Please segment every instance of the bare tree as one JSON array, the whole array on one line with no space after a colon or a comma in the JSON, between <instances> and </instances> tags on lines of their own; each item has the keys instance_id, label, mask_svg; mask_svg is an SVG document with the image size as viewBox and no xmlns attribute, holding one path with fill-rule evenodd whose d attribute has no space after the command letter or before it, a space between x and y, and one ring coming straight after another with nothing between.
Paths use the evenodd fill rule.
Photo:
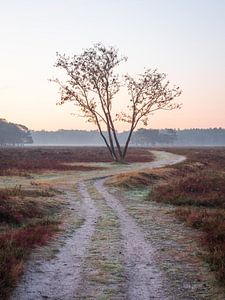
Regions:
<instances>
[{"instance_id":1,"label":"bare tree","mask_svg":"<svg viewBox=\"0 0 225 300\"><path fill-rule=\"evenodd\" d=\"M166 80L166 74L160 73L156 70L147 70L136 79L128 75L124 76L122 81L119 76L115 71L120 63L127 60L126 57L119 57L118 50L113 47L106 47L98 42L92 48L84 50L81 55L75 55L71 57L57 53L57 61L55 66L63 69L66 73L67 79L63 82L58 79L51 80L59 84L60 88L61 98L58 104L63 104L71 100L79 109L82 116L86 118L88 122L94 123L97 127L114 161L124 162L132 134L140 121L146 126L148 123L148 119L152 112L159 110L171 110L181 107L172 101L182 93L179 87L169 87L169 81ZM112 107L113 101L123 85L127 87L129 98L129 102L127 106L127 111L113 114ZM117 121L128 122L130 127L125 145L121 148L117 135L117 131L115 125ZM107 138L104 134L104 127L107 131Z\"/></svg>"}]
</instances>

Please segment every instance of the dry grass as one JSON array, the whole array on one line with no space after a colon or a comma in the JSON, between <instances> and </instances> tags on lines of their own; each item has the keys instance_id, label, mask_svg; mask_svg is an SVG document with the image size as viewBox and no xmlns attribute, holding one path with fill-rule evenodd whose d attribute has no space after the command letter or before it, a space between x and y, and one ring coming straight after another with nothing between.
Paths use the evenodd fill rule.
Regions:
<instances>
[{"instance_id":1,"label":"dry grass","mask_svg":"<svg viewBox=\"0 0 225 300\"><path fill-rule=\"evenodd\" d=\"M20 187L16 186L14 188L0 189L0 218L1 226L6 225L23 225L28 223L32 221L32 219L41 219L49 215L50 211L52 214L56 213L59 208L57 204L52 200L45 199L55 195L52 189L27 189L25 190Z\"/></svg>"},{"instance_id":2,"label":"dry grass","mask_svg":"<svg viewBox=\"0 0 225 300\"><path fill-rule=\"evenodd\" d=\"M92 182L88 182L88 190L97 207L101 214L96 222L96 229L92 237L92 241L88 253L89 254L83 271L84 280L85 284L82 290L81 295L77 294L77 299L124 299L125 297L124 291L126 286L123 266L122 261L122 256L121 241L119 221L118 218L110 207L105 203L105 199L98 192Z\"/></svg>"},{"instance_id":3,"label":"dry grass","mask_svg":"<svg viewBox=\"0 0 225 300\"><path fill-rule=\"evenodd\" d=\"M106 182L107 185L125 188L134 188L152 185L153 184L159 180L164 178L164 180L170 176L171 176L173 170L169 168L165 168L163 169L158 169L150 170L148 169L140 171L134 171L115 175L108 179Z\"/></svg>"},{"instance_id":4,"label":"dry grass","mask_svg":"<svg viewBox=\"0 0 225 300\"><path fill-rule=\"evenodd\" d=\"M53 234L56 229L55 225L38 225L27 228L23 228L15 230L11 230L8 232L0 236L0 299L8 299L10 291L23 271L23 265L24 261L28 256L32 248L37 245L42 245L47 242Z\"/></svg>"},{"instance_id":5,"label":"dry grass","mask_svg":"<svg viewBox=\"0 0 225 300\"><path fill-rule=\"evenodd\" d=\"M202 237L201 241L203 246L206 250L205 259L210 263L212 270L214 270L220 282L225 282L225 153L224 149L173 149L173 152L187 156L188 160L173 167L175 172L172 177L163 183L157 184L152 188L147 199L163 203L167 203L179 206L175 211L176 216L182 221L186 222L187 225L202 231Z\"/></svg>"},{"instance_id":6,"label":"dry grass","mask_svg":"<svg viewBox=\"0 0 225 300\"><path fill-rule=\"evenodd\" d=\"M28 189L24 189L20 186L15 186L14 188L0 189L0 299L7 299L10 293L23 269L23 265L30 253L33 247L44 244L54 233L57 228L59 210L62 206L59 202L55 201L55 191L46 187L46 188L33 181ZM112 162L106 148L100 147L44 147L34 148L0 148L0 176L30 176L29 173L37 173L45 171L64 171L68 170L81 171L88 171L102 169L102 167L92 166L81 164L88 162ZM133 162L151 161L153 157L147 149L129 149L127 162ZM79 220L80 224L83 221Z\"/></svg>"},{"instance_id":7,"label":"dry grass","mask_svg":"<svg viewBox=\"0 0 225 300\"><path fill-rule=\"evenodd\" d=\"M177 217L182 221L186 222L188 226L199 229L203 231L203 233L201 241L203 246L208 250L205 255L205 258L210 265L213 271L215 271L217 277L223 284L225 281L225 210L217 209L198 209L191 207L181 207L175 211Z\"/></svg>"},{"instance_id":8,"label":"dry grass","mask_svg":"<svg viewBox=\"0 0 225 300\"><path fill-rule=\"evenodd\" d=\"M224 147L212 148L208 148L204 147L206 148L173 148L165 149L171 152L176 154L185 155L187 158L187 160L175 166L174 167L174 168L179 169L184 169L188 166L192 166L196 167L200 169L211 169L224 171L225 165L225 149Z\"/></svg>"},{"instance_id":9,"label":"dry grass","mask_svg":"<svg viewBox=\"0 0 225 300\"><path fill-rule=\"evenodd\" d=\"M187 223L187 225L202 230L202 244L207 253L205 257L221 282L225 283L225 148L220 148L216 149L208 148L200 149L196 148L194 149L167 149L171 152L187 156L187 160L174 166L140 172L131 172L114 176L108 180L108 184L125 188L150 187L149 193L146 200L155 201L161 203L171 204L178 207L175 211L176 216L181 220Z\"/></svg>"},{"instance_id":10,"label":"dry grass","mask_svg":"<svg viewBox=\"0 0 225 300\"><path fill-rule=\"evenodd\" d=\"M54 200L55 191L51 189L22 189L20 185L10 189L0 189L0 227L1 231L0 238L0 299L7 299L11 290L14 286L23 269L23 265L34 246L45 244L57 229L58 220L57 219L57 213L59 213L60 205Z\"/></svg>"},{"instance_id":11,"label":"dry grass","mask_svg":"<svg viewBox=\"0 0 225 300\"><path fill-rule=\"evenodd\" d=\"M177 205L187 205L209 207L218 207L225 208L225 174L217 171L212 172L210 171L203 171L190 174L186 174L186 176L180 176L178 172L173 178L162 184L159 184L153 188L150 195L151 199L158 202L162 202Z\"/></svg>"},{"instance_id":12,"label":"dry grass","mask_svg":"<svg viewBox=\"0 0 225 300\"><path fill-rule=\"evenodd\" d=\"M106 148L102 147L35 147L31 148L4 148L0 149L0 176L12 176L10 175L26 176L30 173L34 173L49 170L64 171L68 170L83 171L90 171L102 168L95 166L80 165L80 164L76 165L72 164L77 162L81 163L92 162L112 162L111 158ZM130 148L127 157L127 162L143 162L151 161L153 157L152 156L147 149L135 148Z\"/></svg>"}]
</instances>

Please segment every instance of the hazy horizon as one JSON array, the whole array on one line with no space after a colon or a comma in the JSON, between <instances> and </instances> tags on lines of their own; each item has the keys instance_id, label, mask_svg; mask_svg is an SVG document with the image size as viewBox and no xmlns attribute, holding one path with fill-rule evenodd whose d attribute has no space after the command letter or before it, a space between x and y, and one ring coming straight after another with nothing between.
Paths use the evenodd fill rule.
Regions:
<instances>
[{"instance_id":1,"label":"hazy horizon","mask_svg":"<svg viewBox=\"0 0 225 300\"><path fill-rule=\"evenodd\" d=\"M0 80L0 95L2 103L1 117L11 122L24 124L32 130L84 129L88 130L95 129L92 125L86 123L84 119L71 116L75 111L73 105L55 106L59 98L58 87L47 79L57 76L58 72L53 66L56 59L56 52L69 54L78 53L97 42L115 46L120 49L121 54L128 56L128 61L120 67L122 73L138 74L143 72L144 68L156 68L161 72L168 73L168 78L172 83L180 86L183 92L179 100L183 105L182 109L171 112L159 112L152 116L148 128L209 128L220 127L225 128L225 86L224 82L225 74L225 1L196 0L150 1L145 0L127 1L79 0L55 1L51 0L34 2L26 0L0 2L1 65ZM127 99L122 92L116 101L123 108ZM118 126L119 131L127 130L126 125Z\"/></svg>"}]
</instances>

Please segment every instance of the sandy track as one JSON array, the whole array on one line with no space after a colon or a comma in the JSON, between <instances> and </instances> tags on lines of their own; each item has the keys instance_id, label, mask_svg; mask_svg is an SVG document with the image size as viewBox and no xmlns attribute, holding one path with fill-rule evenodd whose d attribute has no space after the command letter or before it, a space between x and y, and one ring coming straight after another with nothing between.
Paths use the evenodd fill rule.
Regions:
<instances>
[{"instance_id":1,"label":"sandy track","mask_svg":"<svg viewBox=\"0 0 225 300\"><path fill-rule=\"evenodd\" d=\"M122 204L112 195L108 193L105 187L103 186L104 180L100 180L95 183L96 188L103 196L108 204L116 213L120 221L123 247L124 251L124 258L125 270L128 281L128 290L127 295L128 299L138 299L142 300L155 299L167 299L165 288L165 284L162 276L154 261L154 250L150 243L145 241L144 235L142 231L131 216L126 211Z\"/></svg>"},{"instance_id":2,"label":"sandy track","mask_svg":"<svg viewBox=\"0 0 225 300\"><path fill-rule=\"evenodd\" d=\"M14 292L11 299L16 300L52 299L65 300L79 299L76 295L82 285L82 274L83 268L88 252L92 237L95 231L95 224L101 212L97 211L94 201L89 194L84 182L79 183L79 192L82 197L82 204L80 212L85 221L83 225L68 235L66 234L58 240L59 244L59 252L54 258L47 260L40 254L29 261L26 267L25 273ZM106 202L116 213L120 220L120 228L122 236L124 263L127 275L128 290L126 299L168 299L166 292L166 283L154 261L154 250L151 245L145 240L143 232L119 201L115 197L108 193L106 189L103 185L104 180L96 180L96 188L103 196ZM104 175L108 176L114 173L125 172L129 169L153 168L176 163L184 160L184 157L169 153L163 152L153 151L156 157L156 161L145 164L135 164L125 168L125 170L115 170ZM67 189L67 197L69 201L71 210L76 205L73 199L77 195ZM63 242L63 246L60 246L60 242Z\"/></svg>"},{"instance_id":3,"label":"sandy track","mask_svg":"<svg viewBox=\"0 0 225 300\"><path fill-rule=\"evenodd\" d=\"M90 243L91 236L93 235L95 228L95 224L98 214L93 202L86 190L85 186L82 182L79 186L79 191L82 196L83 200L82 208L83 216L86 220L83 225L74 232L69 237L65 237L64 244L55 258L50 260L50 261L42 259L32 261L27 265L26 272L17 288L14 291L12 298L14 300L27 300L50 299L70 300L76 298L76 292L81 280L81 274L83 262L86 252ZM71 208L73 208L73 198L75 195L70 192L66 195L70 198Z\"/></svg>"},{"instance_id":4,"label":"sandy track","mask_svg":"<svg viewBox=\"0 0 225 300\"><path fill-rule=\"evenodd\" d=\"M120 225L124 252L124 263L127 280L128 289L127 294L127 298L131 300L136 299L144 300L153 299L172 299L173 296L167 294L166 281L156 264L154 260L154 249L150 243L145 240L144 234L140 227L136 224L135 220L131 217L118 199L108 192L104 186L105 179L96 181L95 186L99 193L104 197L106 202L116 213L120 221ZM152 151L155 154L156 160L147 164L148 168L155 168L174 164L183 161L185 157L164 152Z\"/></svg>"}]
</instances>

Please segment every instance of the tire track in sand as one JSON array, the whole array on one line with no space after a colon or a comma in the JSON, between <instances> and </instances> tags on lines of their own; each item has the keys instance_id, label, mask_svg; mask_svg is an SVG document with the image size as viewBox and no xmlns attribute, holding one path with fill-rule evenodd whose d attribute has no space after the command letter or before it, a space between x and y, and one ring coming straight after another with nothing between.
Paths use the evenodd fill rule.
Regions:
<instances>
[{"instance_id":1,"label":"tire track in sand","mask_svg":"<svg viewBox=\"0 0 225 300\"><path fill-rule=\"evenodd\" d=\"M59 252L52 260L46 260L40 252L38 257L30 260L27 264L25 273L14 292L11 299L16 300L50 299L59 300L67 300L78 299L77 292L82 284L83 277L82 276L83 267L95 229L96 222L98 218L98 211L86 188L85 183L79 183L79 192L83 199L81 210L82 215L85 219L84 224L69 236L65 235L55 241L58 243L63 242L63 246L59 246ZM121 228L123 239L125 265L128 277L128 293L126 299L139 299L143 300L152 299L167 299L164 291L166 286L162 283L162 278L153 258L154 249L145 240L144 235L133 219L128 214L125 209L103 186L103 181L97 181L96 186L99 191L104 197L107 203L117 214L120 220ZM177 163L178 158L183 161L182 157L168 153L155 152L156 157L156 161L146 164L139 164L132 167L137 169L158 167L163 165ZM72 199L78 195L70 191L67 191L67 197L70 203L71 210L76 209L76 204Z\"/></svg>"},{"instance_id":2,"label":"tire track in sand","mask_svg":"<svg viewBox=\"0 0 225 300\"><path fill-rule=\"evenodd\" d=\"M127 299L133 300L137 300L161 299L159 300L173 299L173 295L168 295L168 292L166 280L161 273L154 260L154 249L150 243L146 241L142 229L138 226L133 218L128 213L124 207L117 198L110 194L104 186L105 179L102 179L95 182L95 186L99 193L104 197L106 202L116 213L120 221L120 225L122 237L125 272L127 276L127 284L128 288L127 295ZM185 160L184 156L177 155L165 152L151 151L156 155L156 160L144 165L148 168L156 168L174 164Z\"/></svg>"},{"instance_id":3,"label":"tire track in sand","mask_svg":"<svg viewBox=\"0 0 225 300\"><path fill-rule=\"evenodd\" d=\"M84 224L69 236L63 238L64 245L60 249L59 253L54 258L49 261L42 258L38 260L31 260L27 265L25 274L16 289L15 289L11 299L16 300L36 300L40 299L69 300L76 298L76 292L80 284L82 279L81 277L83 262L91 240L91 238L95 230L95 225L98 215L98 213L93 201L89 195L84 184L85 183L79 183L79 192L81 195L83 200L81 210L85 219ZM74 205L72 197L77 197L73 192L68 192L67 196L70 200L72 210Z\"/></svg>"},{"instance_id":4,"label":"tire track in sand","mask_svg":"<svg viewBox=\"0 0 225 300\"><path fill-rule=\"evenodd\" d=\"M127 281L128 288L127 295L127 299L133 300L142 299L140 300L159 299L172 299L166 295L166 291L165 280L159 270L154 261L154 248L145 239L143 232L130 215L126 211L122 204L113 195L109 193L104 186L104 180L100 180L95 183L95 187L97 188L98 192L102 194L105 199L107 204L114 210L119 218L122 237L124 262L125 270L128 282Z\"/></svg>"}]
</instances>

